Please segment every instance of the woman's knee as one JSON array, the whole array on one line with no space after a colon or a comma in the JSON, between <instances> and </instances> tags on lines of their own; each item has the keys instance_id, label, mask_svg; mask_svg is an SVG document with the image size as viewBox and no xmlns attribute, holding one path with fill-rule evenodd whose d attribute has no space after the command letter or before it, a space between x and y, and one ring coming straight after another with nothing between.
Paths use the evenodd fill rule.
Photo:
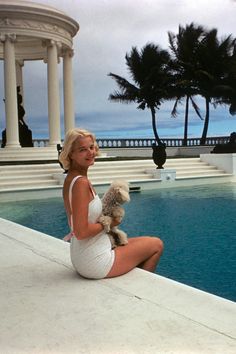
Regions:
<instances>
[{"instance_id":1,"label":"woman's knee","mask_svg":"<svg viewBox=\"0 0 236 354\"><path fill-rule=\"evenodd\" d=\"M154 253L159 252L157 253L162 253L164 248L164 244L162 240L158 237L152 236L139 236L141 237L136 237L134 241L134 243L136 239L137 240L141 242L143 247L145 246L149 251L152 250L153 252ZM131 238L130 240L132 240Z\"/></svg>"},{"instance_id":2,"label":"woman's knee","mask_svg":"<svg viewBox=\"0 0 236 354\"><path fill-rule=\"evenodd\" d=\"M156 251L156 252L161 253L162 253L164 248L164 244L162 240L158 237L151 237L153 244L153 246Z\"/></svg>"}]
</instances>

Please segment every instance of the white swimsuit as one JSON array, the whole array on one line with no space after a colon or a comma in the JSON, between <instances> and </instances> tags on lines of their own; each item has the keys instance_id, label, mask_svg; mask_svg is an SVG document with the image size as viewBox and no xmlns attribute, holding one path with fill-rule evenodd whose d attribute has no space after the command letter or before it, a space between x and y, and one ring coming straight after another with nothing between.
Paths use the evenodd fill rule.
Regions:
<instances>
[{"instance_id":1,"label":"white swimsuit","mask_svg":"<svg viewBox=\"0 0 236 354\"><path fill-rule=\"evenodd\" d=\"M103 231L93 237L89 237L81 240L78 240L74 235L71 239L70 250L72 264L77 272L84 277L94 279L99 279L104 278L108 274L111 269L114 262L115 254L114 250L111 249L111 243L108 235ZM96 223L102 212L102 203L98 195L95 195L93 191L94 198L89 204L88 219L89 223ZM74 184L76 180L83 176L76 176L72 181L69 190L69 195L70 205L72 205L72 189ZM72 226L72 233L73 231L73 224Z\"/></svg>"}]
</instances>

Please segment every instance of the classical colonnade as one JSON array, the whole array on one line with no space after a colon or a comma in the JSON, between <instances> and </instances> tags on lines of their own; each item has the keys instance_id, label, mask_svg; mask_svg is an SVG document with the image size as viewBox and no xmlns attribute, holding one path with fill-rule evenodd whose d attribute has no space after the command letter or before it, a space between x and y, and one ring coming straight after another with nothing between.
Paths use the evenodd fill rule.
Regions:
<instances>
[{"instance_id":1,"label":"classical colonnade","mask_svg":"<svg viewBox=\"0 0 236 354\"><path fill-rule=\"evenodd\" d=\"M4 78L5 100L6 132L6 148L15 148L20 147L19 139L18 122L17 93L16 87L20 86L22 95L24 98L24 90L22 68L26 60L43 60L47 66L48 111L49 146L54 146L61 142L60 121L60 97L59 88L58 63L61 57L63 61L63 85L64 107L64 120L65 132L74 127L74 106L73 83L72 61L73 55L72 40L79 28L79 24L63 13L55 9L45 6L26 1L16 1L12 4L4 0L0 0L0 58L4 60Z\"/></svg>"}]
</instances>

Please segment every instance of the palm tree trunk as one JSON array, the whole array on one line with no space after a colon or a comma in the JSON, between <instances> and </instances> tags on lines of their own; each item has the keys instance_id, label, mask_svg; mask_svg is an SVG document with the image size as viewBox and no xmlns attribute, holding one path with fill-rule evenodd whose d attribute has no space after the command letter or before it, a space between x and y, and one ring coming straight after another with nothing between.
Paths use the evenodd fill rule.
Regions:
<instances>
[{"instance_id":1,"label":"palm tree trunk","mask_svg":"<svg viewBox=\"0 0 236 354\"><path fill-rule=\"evenodd\" d=\"M156 121L155 108L152 107L151 109L152 119L152 126L154 134L156 140L158 145L160 145L162 143L158 135L156 125Z\"/></svg>"},{"instance_id":2,"label":"palm tree trunk","mask_svg":"<svg viewBox=\"0 0 236 354\"><path fill-rule=\"evenodd\" d=\"M206 139L208 130L209 123L210 107L210 100L207 96L206 98L206 112L204 126L201 139L200 140L200 144L203 145L206 143Z\"/></svg>"},{"instance_id":3,"label":"palm tree trunk","mask_svg":"<svg viewBox=\"0 0 236 354\"><path fill-rule=\"evenodd\" d=\"M184 135L183 146L187 146L188 130L188 122L189 106L189 100L190 98L188 94L186 100L185 114L184 131Z\"/></svg>"}]
</instances>

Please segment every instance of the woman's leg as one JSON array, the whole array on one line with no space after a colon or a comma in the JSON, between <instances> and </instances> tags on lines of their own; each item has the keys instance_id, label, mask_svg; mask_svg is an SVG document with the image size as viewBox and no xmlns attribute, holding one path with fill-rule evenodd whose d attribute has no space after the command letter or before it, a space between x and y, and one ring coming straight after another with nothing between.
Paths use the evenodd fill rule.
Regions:
<instances>
[{"instance_id":1,"label":"woman's leg","mask_svg":"<svg viewBox=\"0 0 236 354\"><path fill-rule=\"evenodd\" d=\"M112 268L108 274L107 278L111 277L115 277L126 273L136 267L139 267L150 272L154 272L163 250L163 243L158 237L152 237L144 236L140 237L130 238L127 245L115 248L115 259Z\"/></svg>"}]
</instances>

